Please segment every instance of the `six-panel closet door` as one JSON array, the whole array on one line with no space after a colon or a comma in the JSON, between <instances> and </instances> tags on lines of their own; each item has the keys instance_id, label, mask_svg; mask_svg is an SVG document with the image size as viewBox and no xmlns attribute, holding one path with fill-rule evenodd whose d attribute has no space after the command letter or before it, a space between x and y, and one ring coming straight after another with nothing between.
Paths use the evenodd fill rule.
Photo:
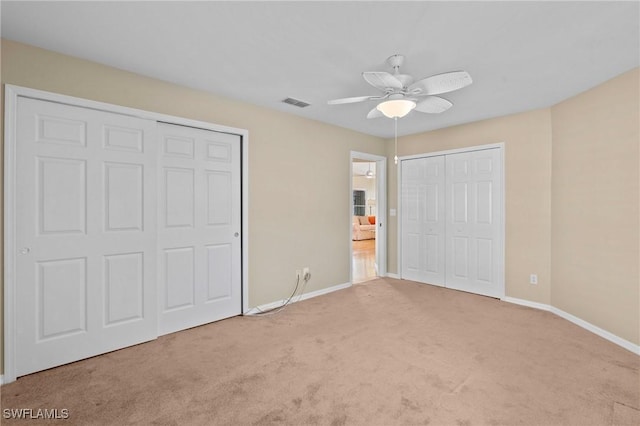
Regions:
<instances>
[{"instance_id":1,"label":"six-panel closet door","mask_svg":"<svg viewBox=\"0 0 640 426\"><path fill-rule=\"evenodd\" d=\"M157 333L156 288L156 254L155 171L156 122L100 111L21 97L18 101L16 129L16 246L16 330L15 371L19 376L154 339Z\"/></svg>"},{"instance_id":2,"label":"six-panel closet door","mask_svg":"<svg viewBox=\"0 0 640 426\"><path fill-rule=\"evenodd\" d=\"M494 297L504 296L503 265L502 161L500 148L479 150L403 160L401 166L401 270L402 278Z\"/></svg>"},{"instance_id":3,"label":"six-panel closet door","mask_svg":"<svg viewBox=\"0 0 640 426\"><path fill-rule=\"evenodd\" d=\"M159 158L158 257L159 299L159 335L165 334L241 314L241 302L240 173L240 136L182 126L159 123Z\"/></svg>"}]
</instances>

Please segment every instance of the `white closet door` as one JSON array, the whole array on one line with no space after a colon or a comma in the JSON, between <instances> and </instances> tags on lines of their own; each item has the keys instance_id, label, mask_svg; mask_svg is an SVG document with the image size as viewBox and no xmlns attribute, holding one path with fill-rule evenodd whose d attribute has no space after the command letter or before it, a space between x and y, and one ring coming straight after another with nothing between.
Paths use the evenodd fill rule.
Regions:
<instances>
[{"instance_id":1,"label":"white closet door","mask_svg":"<svg viewBox=\"0 0 640 426\"><path fill-rule=\"evenodd\" d=\"M241 275L240 136L168 124L159 124L159 191L158 272L160 292L159 302L160 306L159 331L161 335L241 314Z\"/></svg>"},{"instance_id":2,"label":"white closet door","mask_svg":"<svg viewBox=\"0 0 640 426\"><path fill-rule=\"evenodd\" d=\"M16 128L16 241L18 250L16 261L16 372L19 376L96 355L156 338L157 326L155 261L156 251L155 180L155 122L105 112L19 97Z\"/></svg>"},{"instance_id":3,"label":"white closet door","mask_svg":"<svg viewBox=\"0 0 640 426\"><path fill-rule=\"evenodd\" d=\"M445 285L445 194L445 160L443 156L438 156L401 161L402 180L401 193L402 207L401 211L402 243L402 262L401 269L403 278L425 283L441 286Z\"/></svg>"},{"instance_id":4,"label":"white closet door","mask_svg":"<svg viewBox=\"0 0 640 426\"><path fill-rule=\"evenodd\" d=\"M447 216L446 231L446 287L494 297L503 297L504 287L501 270L503 262L502 258L503 246L501 231L502 227L502 169L501 152L498 148L479 151L446 155Z\"/></svg>"}]
</instances>

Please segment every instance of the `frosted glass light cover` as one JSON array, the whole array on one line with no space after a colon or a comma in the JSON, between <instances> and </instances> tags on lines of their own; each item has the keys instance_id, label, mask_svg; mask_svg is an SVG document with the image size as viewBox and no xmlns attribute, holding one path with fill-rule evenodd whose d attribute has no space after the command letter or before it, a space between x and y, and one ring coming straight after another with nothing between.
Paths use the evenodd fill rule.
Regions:
<instances>
[{"instance_id":1,"label":"frosted glass light cover","mask_svg":"<svg viewBox=\"0 0 640 426\"><path fill-rule=\"evenodd\" d=\"M398 99L396 100L391 100L383 102L377 105L377 109L384 114L387 118L399 118L403 117L409 113L417 104L413 101L405 99Z\"/></svg>"}]
</instances>

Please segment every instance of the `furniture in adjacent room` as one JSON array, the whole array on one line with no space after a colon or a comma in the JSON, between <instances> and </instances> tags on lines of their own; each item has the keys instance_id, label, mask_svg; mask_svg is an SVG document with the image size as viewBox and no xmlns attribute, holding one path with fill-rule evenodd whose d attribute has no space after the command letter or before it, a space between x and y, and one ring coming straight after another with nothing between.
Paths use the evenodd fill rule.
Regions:
<instances>
[{"instance_id":1,"label":"furniture in adjacent room","mask_svg":"<svg viewBox=\"0 0 640 426\"><path fill-rule=\"evenodd\" d=\"M376 227L375 216L353 216L352 227L352 240L356 241L370 239L375 239Z\"/></svg>"}]
</instances>

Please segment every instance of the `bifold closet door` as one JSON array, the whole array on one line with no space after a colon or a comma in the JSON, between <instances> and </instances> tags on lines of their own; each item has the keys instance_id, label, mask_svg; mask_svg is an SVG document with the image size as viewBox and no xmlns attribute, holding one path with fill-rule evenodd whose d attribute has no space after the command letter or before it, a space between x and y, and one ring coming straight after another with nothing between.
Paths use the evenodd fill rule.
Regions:
<instances>
[{"instance_id":1,"label":"bifold closet door","mask_svg":"<svg viewBox=\"0 0 640 426\"><path fill-rule=\"evenodd\" d=\"M156 122L89 109L20 97L18 101L16 128L16 194L15 231L17 249L15 278L16 328L15 371L20 376L153 339L157 336L156 259L156 169Z\"/></svg>"},{"instance_id":2,"label":"bifold closet door","mask_svg":"<svg viewBox=\"0 0 640 426\"><path fill-rule=\"evenodd\" d=\"M500 148L488 149L405 160L401 161L401 278L501 298L504 294L503 263L502 161Z\"/></svg>"},{"instance_id":3,"label":"bifold closet door","mask_svg":"<svg viewBox=\"0 0 640 426\"><path fill-rule=\"evenodd\" d=\"M446 287L494 297L503 297L504 287L502 271L503 266L502 211L502 168L501 151L497 148L449 155L446 155L447 218L446 229Z\"/></svg>"},{"instance_id":4,"label":"bifold closet door","mask_svg":"<svg viewBox=\"0 0 640 426\"><path fill-rule=\"evenodd\" d=\"M159 161L158 272L160 294L159 301L159 334L165 334L241 314L241 265L240 136L181 126L160 123L158 128L159 134Z\"/></svg>"},{"instance_id":5,"label":"bifold closet door","mask_svg":"<svg viewBox=\"0 0 640 426\"><path fill-rule=\"evenodd\" d=\"M445 281L445 161L444 156L436 156L407 160L403 160L401 164L402 182L401 187L402 207L401 211L402 231L402 262L401 269L403 278L444 287Z\"/></svg>"}]
</instances>

